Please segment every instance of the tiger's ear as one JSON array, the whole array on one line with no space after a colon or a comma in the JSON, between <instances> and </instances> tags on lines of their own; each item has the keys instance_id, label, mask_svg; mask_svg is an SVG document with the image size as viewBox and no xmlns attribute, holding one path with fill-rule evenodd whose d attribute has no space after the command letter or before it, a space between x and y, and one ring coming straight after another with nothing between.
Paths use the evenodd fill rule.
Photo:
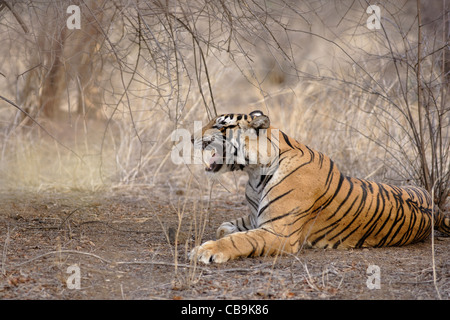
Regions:
<instances>
[{"instance_id":1,"label":"tiger's ear","mask_svg":"<svg viewBox=\"0 0 450 320\"><path fill-rule=\"evenodd\" d=\"M270 126L270 120L266 115L262 114L260 115L258 115L255 117L253 119L250 123L250 127L254 128L255 129L268 129Z\"/></svg>"}]
</instances>

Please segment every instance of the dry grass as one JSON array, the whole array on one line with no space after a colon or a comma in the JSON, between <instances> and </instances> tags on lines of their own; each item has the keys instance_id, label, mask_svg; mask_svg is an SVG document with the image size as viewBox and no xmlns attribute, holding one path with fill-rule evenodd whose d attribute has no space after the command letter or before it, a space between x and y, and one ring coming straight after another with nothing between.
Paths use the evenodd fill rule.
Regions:
<instances>
[{"instance_id":1,"label":"dry grass","mask_svg":"<svg viewBox=\"0 0 450 320\"><path fill-rule=\"evenodd\" d=\"M218 33L219 28L199 20L196 32L210 36L210 42L191 44L185 39L195 30L184 30L172 20L166 20L180 41L173 53L163 31L153 18L140 21L141 35L124 37L113 30L133 31L137 23L128 19L115 19L111 25L103 24L105 35L100 43L91 19L86 22L95 50L81 49L81 53L102 57L102 67L95 78L84 79L92 69L82 68L73 48L84 39L74 33L75 44L70 42L59 51L69 67L60 100L59 117L49 121L40 116L38 105L46 79L45 68L36 67L39 63L54 66L46 55L40 63L31 51L47 49L45 41L33 41L33 36L43 34L50 39L52 23L61 25L64 2L55 7L54 20L25 35L10 26L3 26L4 39L20 38L4 46L5 55L19 59L5 59L2 66L7 76L2 91L5 96L16 102L73 152L67 150L30 122L16 109L4 102L0 111L2 127L1 178L3 188L86 188L92 190L107 186L169 183L173 186L186 185L191 167L173 165L170 160L171 145L170 134L174 129L182 127L192 131L194 120L206 121L213 106L218 113L243 112L261 109L269 114L273 124L292 136L332 157L346 174L398 183L422 183L414 137L410 121L426 125L426 119L433 121L433 130L440 127L441 159L433 157L437 141L423 132L424 150L429 166L440 167L441 179L448 179L448 139L449 135L448 110L440 70L441 51L423 58L421 72L434 95L430 101L431 116L420 120L412 67L395 61L405 55L414 64L414 44L417 40L414 7L409 4L402 6L386 2L384 30L370 31L365 26L366 15L364 5L327 4L313 1L279 15L275 5L262 28L266 32L250 42L232 38L229 56L219 44L230 35ZM100 105L77 107L77 100L86 103L90 93L78 92L77 76L91 87L95 83L102 100ZM432 44L431 31L424 35L423 53L439 48L438 39ZM146 56L150 30L154 32L158 55ZM25 14L21 6L14 9L26 22L35 23L40 11ZM114 8L105 6L102 19L113 14ZM10 24L20 26L14 17L3 11ZM134 9L128 5L124 10L131 18ZM257 29L252 20L239 21L243 27L248 23ZM405 116L406 111L412 113L411 119Z\"/></svg>"},{"instance_id":2,"label":"dry grass","mask_svg":"<svg viewBox=\"0 0 450 320\"><path fill-rule=\"evenodd\" d=\"M177 248L178 261L174 261L175 247L168 242L157 218L163 223L165 228L178 226L178 211L167 197L180 198L168 191L148 187L145 191L141 189L101 193L83 192L26 194L10 193L1 195L2 205L0 209L0 242L2 249L0 284L0 296L5 299L236 299L438 299L433 277L434 273L429 242L401 248L384 248L357 250L335 250L307 249L295 255L234 260L222 265L193 266L186 257L185 242L181 241ZM205 226L205 239L212 238L218 224L245 209L245 204L238 202L239 196L232 197L220 191L209 210L211 223ZM435 263L436 283L443 300L450 297L450 277L448 263L448 239L437 238L435 242ZM75 264L81 268L81 290L71 290L66 287L67 268ZM368 265L378 265L381 270L381 290L369 290L366 285ZM194 218L195 198L186 202L181 233L189 230ZM146 197L150 192L153 198Z\"/></svg>"}]
</instances>

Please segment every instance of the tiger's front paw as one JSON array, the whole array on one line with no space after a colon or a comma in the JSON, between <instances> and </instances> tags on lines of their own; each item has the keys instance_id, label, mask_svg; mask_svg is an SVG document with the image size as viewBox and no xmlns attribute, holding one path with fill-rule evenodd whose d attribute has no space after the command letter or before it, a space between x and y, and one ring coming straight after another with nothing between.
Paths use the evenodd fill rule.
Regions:
<instances>
[{"instance_id":1,"label":"tiger's front paw","mask_svg":"<svg viewBox=\"0 0 450 320\"><path fill-rule=\"evenodd\" d=\"M232 258L224 252L220 251L216 241L208 241L203 244L194 248L189 255L189 259L192 260L196 259L198 261L208 264L212 262L219 263L224 263Z\"/></svg>"}]
</instances>

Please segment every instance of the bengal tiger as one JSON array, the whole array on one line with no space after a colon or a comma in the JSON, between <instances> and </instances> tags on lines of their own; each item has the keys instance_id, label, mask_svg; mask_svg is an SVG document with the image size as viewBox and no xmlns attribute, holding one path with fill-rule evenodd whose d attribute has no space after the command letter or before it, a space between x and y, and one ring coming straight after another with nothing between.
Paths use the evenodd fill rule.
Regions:
<instances>
[{"instance_id":1,"label":"bengal tiger","mask_svg":"<svg viewBox=\"0 0 450 320\"><path fill-rule=\"evenodd\" d=\"M258 110L248 114L227 114L216 117L205 126L198 138L191 138L195 146L201 145L201 149L207 154L205 166L207 172L216 174L229 171L242 170L250 176L244 194L250 208L250 215L224 223L216 230L217 241L208 241L192 250L189 257L207 264L212 262L221 263L241 257L296 253L301 247L324 248L351 248L401 246L424 240L431 234L432 215L434 211L434 228L450 235L450 219L445 217L434 204L428 192L420 187L401 187L344 176L329 157L298 142L270 125L270 118ZM257 148L265 143L269 146L265 154Z\"/></svg>"}]
</instances>

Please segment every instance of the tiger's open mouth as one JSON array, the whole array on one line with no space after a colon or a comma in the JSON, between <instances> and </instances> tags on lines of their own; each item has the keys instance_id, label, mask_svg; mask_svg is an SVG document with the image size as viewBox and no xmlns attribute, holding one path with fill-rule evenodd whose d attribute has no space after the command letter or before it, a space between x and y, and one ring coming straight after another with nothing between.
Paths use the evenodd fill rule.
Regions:
<instances>
[{"instance_id":1,"label":"tiger's open mouth","mask_svg":"<svg viewBox=\"0 0 450 320\"><path fill-rule=\"evenodd\" d=\"M223 165L223 156L218 152L214 149L210 150L202 150L205 152L211 151L209 158L205 159L205 157L204 156L205 171L214 173L220 170Z\"/></svg>"}]
</instances>

